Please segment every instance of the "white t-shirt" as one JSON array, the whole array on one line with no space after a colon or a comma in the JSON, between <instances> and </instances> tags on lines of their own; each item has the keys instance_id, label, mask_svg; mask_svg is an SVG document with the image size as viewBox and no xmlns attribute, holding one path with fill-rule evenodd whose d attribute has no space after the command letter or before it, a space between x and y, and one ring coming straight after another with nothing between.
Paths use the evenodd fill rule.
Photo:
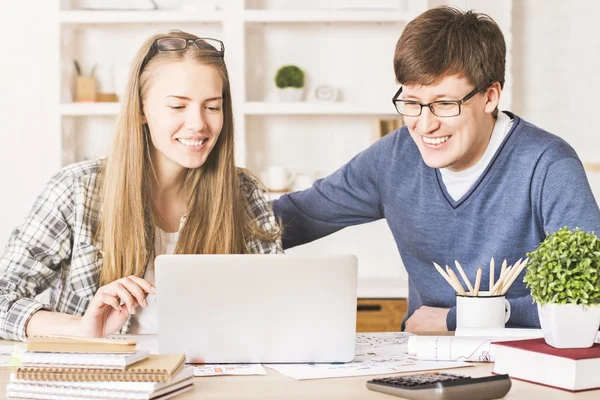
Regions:
<instances>
[{"instance_id":1,"label":"white t-shirt","mask_svg":"<svg viewBox=\"0 0 600 400\"><path fill-rule=\"evenodd\" d=\"M440 168L442 179L447 191L455 201L463 197L483 173L506 136L513 124L513 120L505 113L499 112L487 147L481 159L473 166L465 170L457 172L451 171L446 168Z\"/></svg>"},{"instance_id":2,"label":"white t-shirt","mask_svg":"<svg viewBox=\"0 0 600 400\"><path fill-rule=\"evenodd\" d=\"M133 334L158 334L158 329L157 310L156 295L150 293L146 299L148 304L146 308L139 306L136 309L136 314L132 314L130 328L128 333ZM155 242L155 257L162 254L173 254L178 240L179 232L167 233L156 227ZM143 279L155 284L155 278L154 259L152 258L149 262Z\"/></svg>"}]
</instances>

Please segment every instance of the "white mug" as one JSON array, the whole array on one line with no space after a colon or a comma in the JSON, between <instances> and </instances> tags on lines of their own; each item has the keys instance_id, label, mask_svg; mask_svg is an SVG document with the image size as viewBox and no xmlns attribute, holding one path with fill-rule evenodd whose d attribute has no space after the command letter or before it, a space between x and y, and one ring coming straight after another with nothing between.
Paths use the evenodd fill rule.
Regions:
<instances>
[{"instance_id":1,"label":"white mug","mask_svg":"<svg viewBox=\"0 0 600 400\"><path fill-rule=\"evenodd\" d=\"M266 186L272 191L283 191L288 190L293 183L295 178L295 173L288 169L284 167L278 166L270 166L261 174L261 178Z\"/></svg>"},{"instance_id":2,"label":"white mug","mask_svg":"<svg viewBox=\"0 0 600 400\"><path fill-rule=\"evenodd\" d=\"M499 295L489 296L489 292L479 292L479 296L460 295L456 294L456 328L505 328L506 323L510 317L510 304L506 299L504 295Z\"/></svg>"},{"instance_id":3,"label":"white mug","mask_svg":"<svg viewBox=\"0 0 600 400\"><path fill-rule=\"evenodd\" d=\"M313 183L313 179L310 176L306 175L301 175L297 176L294 183L293 188L294 191L301 191L307 189L311 187Z\"/></svg>"}]
</instances>

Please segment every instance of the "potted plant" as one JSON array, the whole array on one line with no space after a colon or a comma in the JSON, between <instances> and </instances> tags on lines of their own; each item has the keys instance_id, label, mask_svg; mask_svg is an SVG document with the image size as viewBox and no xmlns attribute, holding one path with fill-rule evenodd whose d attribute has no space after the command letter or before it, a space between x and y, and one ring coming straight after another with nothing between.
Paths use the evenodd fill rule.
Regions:
<instances>
[{"instance_id":1,"label":"potted plant","mask_svg":"<svg viewBox=\"0 0 600 400\"><path fill-rule=\"evenodd\" d=\"M304 84L304 71L295 65L286 65L277 70L275 78L275 83L278 89L280 100L289 102L301 101L302 99Z\"/></svg>"},{"instance_id":2,"label":"potted plant","mask_svg":"<svg viewBox=\"0 0 600 400\"><path fill-rule=\"evenodd\" d=\"M533 252L526 253L530 259L524 281L530 290L534 301L538 306L540 322L545 340L550 345L557 348L585 348L593 345L600 323L600 239L593 233L584 232L577 228L570 230L565 227L546 237Z\"/></svg>"}]
</instances>

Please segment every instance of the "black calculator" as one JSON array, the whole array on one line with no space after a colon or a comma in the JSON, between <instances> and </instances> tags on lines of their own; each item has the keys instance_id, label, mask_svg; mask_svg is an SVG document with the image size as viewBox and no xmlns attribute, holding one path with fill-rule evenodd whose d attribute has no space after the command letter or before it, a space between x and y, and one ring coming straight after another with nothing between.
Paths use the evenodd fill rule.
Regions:
<instances>
[{"instance_id":1,"label":"black calculator","mask_svg":"<svg viewBox=\"0 0 600 400\"><path fill-rule=\"evenodd\" d=\"M510 377L506 374L489 376L477 378L447 373L431 372L433 373L422 373L393 377L373 379L365 383L368 389L410 399L419 400L423 399L432 400L488 400L502 398L508 393L511 387Z\"/></svg>"}]
</instances>

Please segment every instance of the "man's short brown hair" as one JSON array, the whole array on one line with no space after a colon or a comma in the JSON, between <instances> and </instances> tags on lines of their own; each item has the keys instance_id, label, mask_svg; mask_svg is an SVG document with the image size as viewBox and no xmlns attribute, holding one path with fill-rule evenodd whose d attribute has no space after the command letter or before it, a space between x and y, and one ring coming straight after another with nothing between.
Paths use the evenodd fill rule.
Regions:
<instances>
[{"instance_id":1,"label":"man's short brown hair","mask_svg":"<svg viewBox=\"0 0 600 400\"><path fill-rule=\"evenodd\" d=\"M396 46L394 58L394 68L397 81L403 85L414 84L430 85L443 77L457 74L466 78L477 87L486 88L494 82L499 82L503 88L505 76L506 45L503 34L495 21L487 15L470 11L464 12L458 9L446 6L442 6L428 10L407 24Z\"/></svg>"}]
</instances>

